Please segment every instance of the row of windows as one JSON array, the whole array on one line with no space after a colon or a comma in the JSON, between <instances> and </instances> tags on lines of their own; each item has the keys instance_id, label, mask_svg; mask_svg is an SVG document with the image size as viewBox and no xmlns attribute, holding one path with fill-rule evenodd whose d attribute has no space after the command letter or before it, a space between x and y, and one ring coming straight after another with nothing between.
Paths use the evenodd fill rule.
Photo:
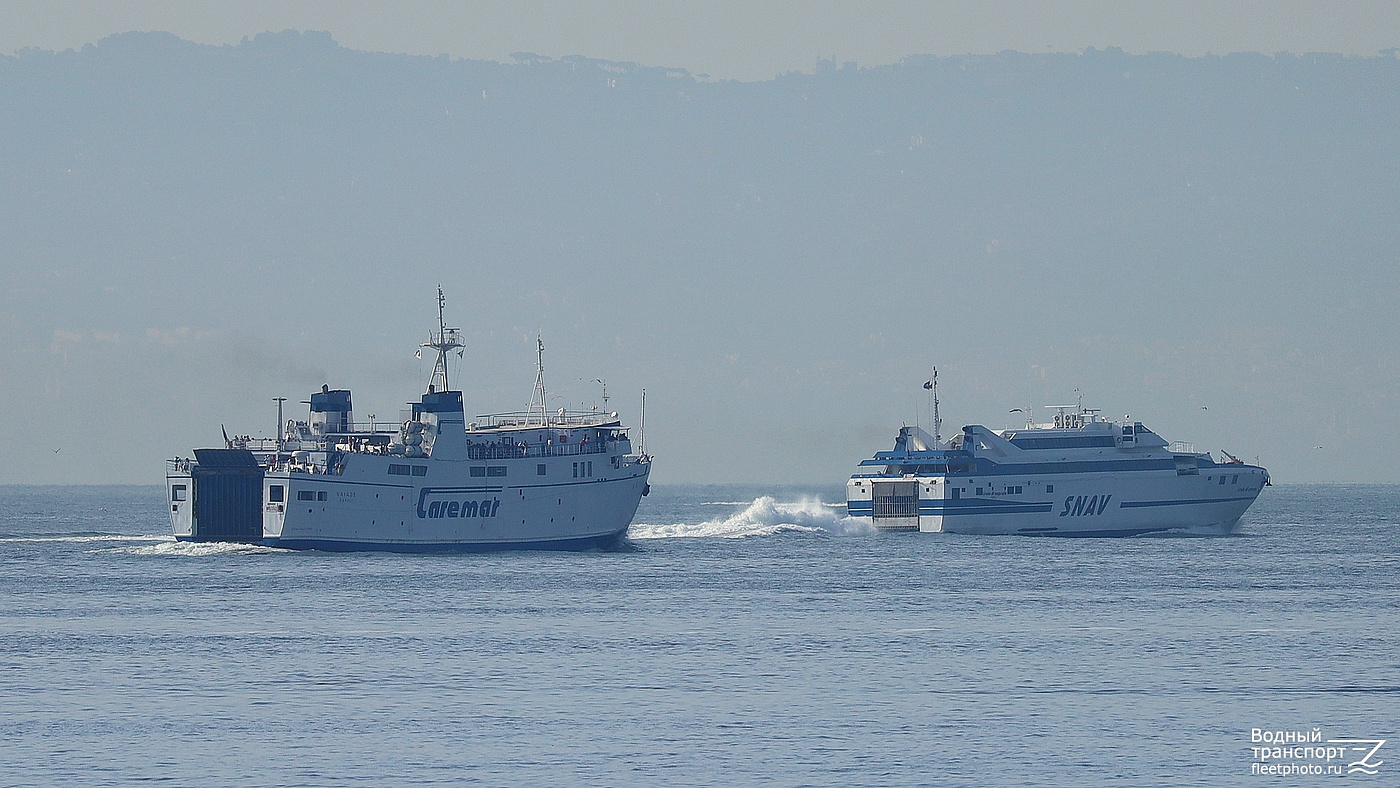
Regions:
<instances>
[{"instance_id":1,"label":"row of windows","mask_svg":"<svg viewBox=\"0 0 1400 788\"><path fill-rule=\"evenodd\" d=\"M413 466L402 464L389 464L388 469L388 475L419 476L426 476L427 472L427 466Z\"/></svg>"},{"instance_id":2,"label":"row of windows","mask_svg":"<svg viewBox=\"0 0 1400 788\"><path fill-rule=\"evenodd\" d=\"M1021 495L1024 491L1024 486L1018 485L1009 485L1005 487L1005 494L1010 495ZM958 487L950 487L951 495L952 499L961 499L962 488ZM984 495L984 490L990 490L990 488L976 487L975 494L979 496ZM1054 493L1054 486L1051 484L1047 484L1045 490L1047 494Z\"/></svg>"},{"instance_id":3,"label":"row of windows","mask_svg":"<svg viewBox=\"0 0 1400 788\"><path fill-rule=\"evenodd\" d=\"M1116 445L1113 435L1100 436L1042 437L1025 437L1019 436L1012 438L1010 442L1017 447L1028 450L1103 447L1112 447Z\"/></svg>"},{"instance_id":4,"label":"row of windows","mask_svg":"<svg viewBox=\"0 0 1400 788\"><path fill-rule=\"evenodd\" d=\"M1229 477L1229 483L1233 485L1238 483L1239 477L1237 474ZM1220 478L1219 484L1223 485L1227 483L1227 476L1222 475Z\"/></svg>"},{"instance_id":5,"label":"row of windows","mask_svg":"<svg viewBox=\"0 0 1400 788\"><path fill-rule=\"evenodd\" d=\"M325 491L317 491L303 490L297 492L297 499L300 501L326 501L329 494ZM277 500L280 500L280 488L274 488L278 491L278 496Z\"/></svg>"},{"instance_id":6,"label":"row of windows","mask_svg":"<svg viewBox=\"0 0 1400 788\"><path fill-rule=\"evenodd\" d=\"M593 465L592 461L573 462L573 474L574 478L587 478L593 476Z\"/></svg>"},{"instance_id":7,"label":"row of windows","mask_svg":"<svg viewBox=\"0 0 1400 788\"><path fill-rule=\"evenodd\" d=\"M470 468L470 477L503 477L507 476L507 466L476 466Z\"/></svg>"},{"instance_id":8,"label":"row of windows","mask_svg":"<svg viewBox=\"0 0 1400 788\"><path fill-rule=\"evenodd\" d=\"M1015 486L1009 485L1004 488L1004 494L1009 495L1018 495L1023 494L1023 486ZM976 487L976 495L980 496L984 494L984 487ZM1053 492L1053 485L1047 485L1047 492ZM986 488L989 494L994 494L992 488Z\"/></svg>"}]
</instances>

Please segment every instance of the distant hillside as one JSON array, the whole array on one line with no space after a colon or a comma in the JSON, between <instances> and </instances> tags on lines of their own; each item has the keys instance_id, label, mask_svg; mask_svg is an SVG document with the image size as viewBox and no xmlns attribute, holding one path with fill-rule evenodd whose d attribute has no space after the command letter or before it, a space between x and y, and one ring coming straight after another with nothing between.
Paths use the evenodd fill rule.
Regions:
<instances>
[{"instance_id":1,"label":"distant hillside","mask_svg":"<svg viewBox=\"0 0 1400 788\"><path fill-rule=\"evenodd\" d=\"M161 33L126 33L74 52L27 51L0 60L0 256L9 275L0 297L1 363L17 372L0 385L6 432L28 445L92 445L84 479L126 481L155 478L154 460L216 434L220 420L245 433L272 422L268 398L330 383L355 387L357 402L388 415L419 385L412 347L431 320L432 287L440 282L469 337L468 408L521 406L532 378L526 338L544 332L552 374L566 402L596 399L601 375L635 422L636 390L649 388L649 430L660 479L838 481L858 456L884 446L901 420L914 421L929 363L948 369L949 408L965 421L995 421L1010 407L1066 399L1076 386L1116 414L1129 409L1169 436L1211 441L1306 480L1327 451L1325 479L1400 480L1387 444L1400 439L1394 345L1400 236L1400 59L1329 56L1024 55L914 57L892 67L827 67L762 83L707 82L680 71L578 58L521 57L514 65L343 50L327 34L283 32L228 46L201 46ZM69 478L67 466L1 458L0 482Z\"/></svg>"}]
</instances>

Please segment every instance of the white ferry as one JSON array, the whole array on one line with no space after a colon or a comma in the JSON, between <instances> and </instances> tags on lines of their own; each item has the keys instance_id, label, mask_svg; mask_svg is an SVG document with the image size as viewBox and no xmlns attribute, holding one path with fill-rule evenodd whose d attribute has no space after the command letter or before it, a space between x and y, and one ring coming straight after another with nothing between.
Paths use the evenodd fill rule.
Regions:
<instances>
[{"instance_id":1,"label":"white ferry","mask_svg":"<svg viewBox=\"0 0 1400 788\"><path fill-rule=\"evenodd\" d=\"M311 395L309 420L282 422L280 397L276 438L226 437L224 448L194 449L194 457L167 461L167 489L174 535L178 540L256 543L285 548L331 550L379 550L408 552L607 548L619 544L647 488L651 458L633 445L616 412L547 411L543 371L543 343L538 344L536 385L531 403L525 412L480 416L466 424L462 393L448 388L448 353L462 347L459 330L444 325L442 290L438 289L439 327L422 347L437 351L437 361L426 392L396 424L355 423L350 391L325 387Z\"/></svg>"},{"instance_id":2,"label":"white ferry","mask_svg":"<svg viewBox=\"0 0 1400 788\"><path fill-rule=\"evenodd\" d=\"M1056 411L1050 423L1027 423L1026 428L996 431L972 424L944 443L936 415L934 436L917 427L901 427L892 451L880 452L862 462L847 484L847 504L850 517L869 518L875 529L984 534L1091 537L1124 536L1171 531L1202 534L1228 534L1270 479L1265 468L1246 464L1222 451L1222 463L1184 443L1169 443L1139 422L1109 421L1080 405L1050 407Z\"/></svg>"}]
</instances>

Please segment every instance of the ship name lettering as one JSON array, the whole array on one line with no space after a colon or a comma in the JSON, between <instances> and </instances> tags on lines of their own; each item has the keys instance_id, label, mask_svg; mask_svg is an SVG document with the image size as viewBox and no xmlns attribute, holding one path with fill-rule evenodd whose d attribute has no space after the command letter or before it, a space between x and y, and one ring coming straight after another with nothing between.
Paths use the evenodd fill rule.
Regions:
<instances>
[{"instance_id":1,"label":"ship name lettering","mask_svg":"<svg viewBox=\"0 0 1400 788\"><path fill-rule=\"evenodd\" d=\"M1057 515L1061 517L1070 516L1101 515L1107 507L1112 495L1107 495L1079 496L1067 496L1064 502L1064 509Z\"/></svg>"},{"instance_id":2,"label":"ship name lettering","mask_svg":"<svg viewBox=\"0 0 1400 788\"><path fill-rule=\"evenodd\" d=\"M422 497L416 512L420 519L433 519L486 518L495 517L501 502L499 498L492 498L477 500L437 500L430 502L425 501L426 496Z\"/></svg>"}]
</instances>

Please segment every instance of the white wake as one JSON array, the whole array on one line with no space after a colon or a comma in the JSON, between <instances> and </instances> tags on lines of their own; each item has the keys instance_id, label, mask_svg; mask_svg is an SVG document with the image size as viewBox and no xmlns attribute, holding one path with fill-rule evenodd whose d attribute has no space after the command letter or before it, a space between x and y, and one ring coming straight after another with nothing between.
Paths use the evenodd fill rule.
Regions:
<instances>
[{"instance_id":1,"label":"white wake","mask_svg":"<svg viewBox=\"0 0 1400 788\"><path fill-rule=\"evenodd\" d=\"M173 536L165 535L144 535L88 534L86 535L46 535L24 536L6 536L0 537L0 542L39 543L94 543L147 542L173 540Z\"/></svg>"},{"instance_id":2,"label":"white wake","mask_svg":"<svg viewBox=\"0 0 1400 788\"><path fill-rule=\"evenodd\" d=\"M865 533L870 530L867 524L843 515L842 510L814 498L807 498L794 502L779 502L770 496L762 496L747 504L745 509L727 517L695 523L679 523L659 524L635 523L629 528L628 537L633 539L698 538L742 538L790 532L838 535Z\"/></svg>"},{"instance_id":3,"label":"white wake","mask_svg":"<svg viewBox=\"0 0 1400 788\"><path fill-rule=\"evenodd\" d=\"M180 542L171 537L166 537L157 543L90 550L90 553L120 554L155 557L194 558L234 555L257 555L294 552L289 550L253 544L229 542Z\"/></svg>"}]
</instances>

